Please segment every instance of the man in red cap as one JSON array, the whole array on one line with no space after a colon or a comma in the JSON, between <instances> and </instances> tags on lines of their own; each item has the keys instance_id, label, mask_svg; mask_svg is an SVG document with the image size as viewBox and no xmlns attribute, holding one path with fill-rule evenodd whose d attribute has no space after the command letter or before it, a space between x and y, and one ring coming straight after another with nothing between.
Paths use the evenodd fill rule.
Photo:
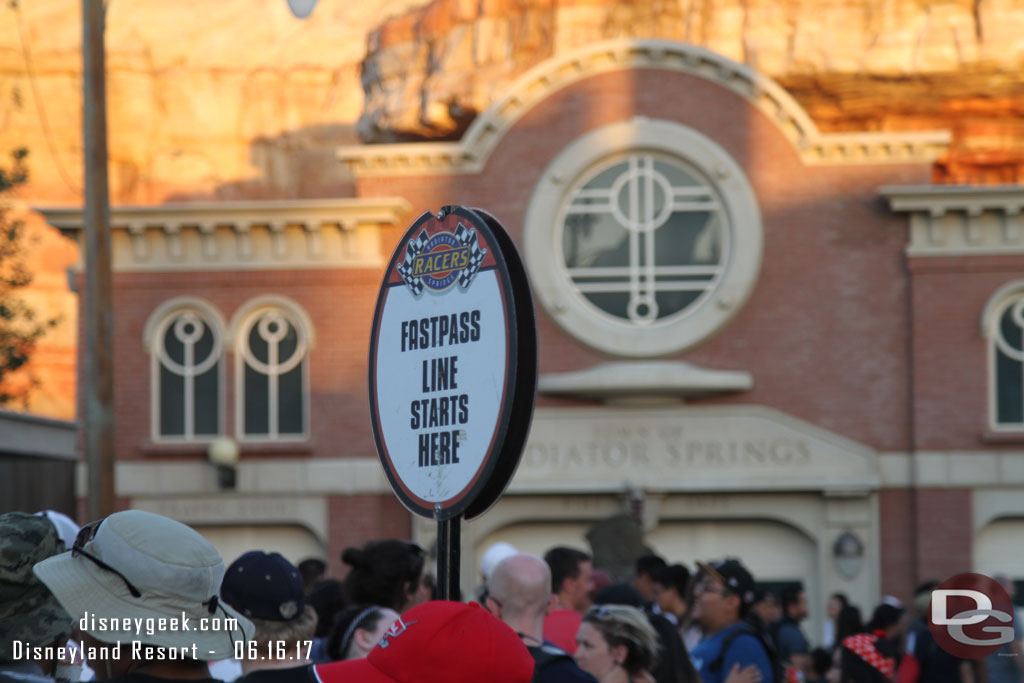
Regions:
<instances>
[{"instance_id":1,"label":"man in red cap","mask_svg":"<svg viewBox=\"0 0 1024 683\"><path fill-rule=\"evenodd\" d=\"M475 603L466 604L448 601L430 601L408 610L390 628L366 658L321 664L315 667L316 677L323 683L494 683L530 683L533 673L534 661L523 642L511 628Z\"/></svg>"}]
</instances>

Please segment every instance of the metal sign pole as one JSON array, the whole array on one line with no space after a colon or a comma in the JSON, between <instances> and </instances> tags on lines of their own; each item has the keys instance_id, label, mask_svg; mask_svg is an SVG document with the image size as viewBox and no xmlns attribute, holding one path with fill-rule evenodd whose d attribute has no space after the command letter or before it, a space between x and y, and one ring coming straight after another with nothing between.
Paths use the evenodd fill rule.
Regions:
<instances>
[{"instance_id":1,"label":"metal sign pole","mask_svg":"<svg viewBox=\"0 0 1024 683\"><path fill-rule=\"evenodd\" d=\"M457 515L452 518L438 522L438 537L437 580L438 598L444 600L459 600L461 592L460 583L461 539L461 527L462 515Z\"/></svg>"}]
</instances>

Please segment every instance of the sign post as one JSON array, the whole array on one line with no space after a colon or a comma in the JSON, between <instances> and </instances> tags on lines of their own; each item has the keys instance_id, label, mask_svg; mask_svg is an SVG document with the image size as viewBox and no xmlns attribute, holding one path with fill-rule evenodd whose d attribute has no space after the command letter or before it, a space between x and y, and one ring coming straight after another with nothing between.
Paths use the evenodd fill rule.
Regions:
<instances>
[{"instance_id":1,"label":"sign post","mask_svg":"<svg viewBox=\"0 0 1024 683\"><path fill-rule=\"evenodd\" d=\"M515 245L497 219L480 209L452 206L421 215L404 234L387 267L376 303L369 354L369 396L372 427L379 457L396 496L413 513L438 521L438 585L443 599L458 599L461 519L478 517L499 499L517 468L532 418L537 378L536 320L526 272Z\"/></svg>"}]
</instances>

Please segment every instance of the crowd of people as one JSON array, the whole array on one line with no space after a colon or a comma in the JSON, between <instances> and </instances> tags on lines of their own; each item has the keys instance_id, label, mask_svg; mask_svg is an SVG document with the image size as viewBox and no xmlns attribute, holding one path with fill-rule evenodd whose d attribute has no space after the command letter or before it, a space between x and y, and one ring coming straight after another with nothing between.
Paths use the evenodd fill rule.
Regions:
<instances>
[{"instance_id":1,"label":"crowd of people","mask_svg":"<svg viewBox=\"0 0 1024 683\"><path fill-rule=\"evenodd\" d=\"M893 597L884 597L864 624L861 611L842 594L828 596L825 625L813 648L803 624L809 615L806 591L796 583L765 591L741 559L731 557L688 566L650 554L637 558L632 576L616 581L580 549L558 546L539 557L500 542L487 550L481 564L481 590L473 601L436 600L425 550L406 540L386 539L343 551L342 560L349 567L343 579L329 577L323 560L310 559L295 565L278 553L262 549L247 552L226 566L218 551L195 530L167 517L130 509L82 527L56 513L0 515L0 683L96 680L135 683L187 680L203 683L363 683L490 683L985 683L1021 683L1020 635L988 659L961 660L937 646L927 627L927 610L934 581L921 585L909 607ZM1012 592L1009 578L996 577Z\"/></svg>"}]
</instances>

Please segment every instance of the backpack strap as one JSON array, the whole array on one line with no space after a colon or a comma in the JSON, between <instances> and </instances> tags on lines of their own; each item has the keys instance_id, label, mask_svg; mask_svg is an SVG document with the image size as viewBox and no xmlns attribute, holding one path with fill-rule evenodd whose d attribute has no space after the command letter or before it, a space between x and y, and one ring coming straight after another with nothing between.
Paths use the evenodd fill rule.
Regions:
<instances>
[{"instance_id":1,"label":"backpack strap","mask_svg":"<svg viewBox=\"0 0 1024 683\"><path fill-rule=\"evenodd\" d=\"M540 646L532 647L527 647L535 662L533 681L539 681L541 672L544 668L557 661L565 659L571 661L575 661L568 653L554 645L549 643L544 643Z\"/></svg>"},{"instance_id":2,"label":"backpack strap","mask_svg":"<svg viewBox=\"0 0 1024 683\"><path fill-rule=\"evenodd\" d=\"M755 639L765 653L768 663L772 680L762 683L785 683L789 678L785 667L782 662L776 649L753 625L743 620L741 626L730 633L724 638L719 652L715 659L708 664L709 671L717 676L721 675L725 658L729 648L736 639L743 635L750 635Z\"/></svg>"},{"instance_id":3,"label":"backpack strap","mask_svg":"<svg viewBox=\"0 0 1024 683\"><path fill-rule=\"evenodd\" d=\"M709 671L716 674L720 672L723 666L728 649L735 640L742 635L747 634L756 637L760 643L761 640L750 626L744 622L741 622L741 627L734 630L723 639L719 652L715 659L710 662L708 666Z\"/></svg>"}]
</instances>

